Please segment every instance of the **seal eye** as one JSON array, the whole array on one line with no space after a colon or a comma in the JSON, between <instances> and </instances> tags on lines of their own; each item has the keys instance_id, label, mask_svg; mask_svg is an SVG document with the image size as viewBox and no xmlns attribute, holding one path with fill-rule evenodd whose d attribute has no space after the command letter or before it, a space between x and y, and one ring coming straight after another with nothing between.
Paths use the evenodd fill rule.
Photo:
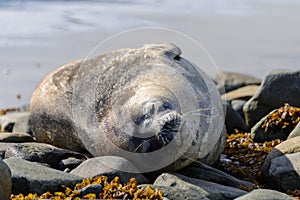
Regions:
<instances>
[{"instance_id":1,"label":"seal eye","mask_svg":"<svg viewBox=\"0 0 300 200\"><path fill-rule=\"evenodd\" d=\"M159 113L160 112L167 110L171 110L172 109L172 105L168 102L164 102L158 109Z\"/></svg>"}]
</instances>

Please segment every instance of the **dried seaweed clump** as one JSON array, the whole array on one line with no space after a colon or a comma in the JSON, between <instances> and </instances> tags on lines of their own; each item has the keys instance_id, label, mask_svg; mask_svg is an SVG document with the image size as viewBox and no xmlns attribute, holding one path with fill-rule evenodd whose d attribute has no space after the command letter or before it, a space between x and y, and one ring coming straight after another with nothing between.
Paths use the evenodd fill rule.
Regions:
<instances>
[{"instance_id":1,"label":"dried seaweed clump","mask_svg":"<svg viewBox=\"0 0 300 200\"><path fill-rule=\"evenodd\" d=\"M278 139L267 142L261 143L257 143L253 142L252 138L250 133L237 133L235 134L227 135L226 143L222 158L220 162L217 167L234 176L241 179L252 182L258 187L260 186L259 180L260 178L260 171L266 157L271 150L282 141Z\"/></svg>"},{"instance_id":2,"label":"dried seaweed clump","mask_svg":"<svg viewBox=\"0 0 300 200\"><path fill-rule=\"evenodd\" d=\"M94 200L95 199L124 199L147 200L162 200L162 191L157 189L152 189L149 184L145 189L138 189L136 180L132 177L127 184L121 184L119 178L120 177L116 177L110 182L108 182L108 178L105 176L99 176L91 179L86 179L76 185L73 191L71 188L63 186L66 192L54 192L54 194L47 192L39 196L31 193L26 196L22 194L16 195L11 195L11 200L32 200L40 198L40 199L61 200L71 200L90 199ZM101 184L104 189L97 194L91 193L82 196L80 190L92 184Z\"/></svg>"},{"instance_id":3,"label":"dried seaweed clump","mask_svg":"<svg viewBox=\"0 0 300 200\"><path fill-rule=\"evenodd\" d=\"M291 132L300 121L300 108L295 107L291 106L287 103L286 102L283 106L278 109L273 113L269 114L263 124L262 127L266 133L276 130L283 130L289 133Z\"/></svg>"}]
</instances>

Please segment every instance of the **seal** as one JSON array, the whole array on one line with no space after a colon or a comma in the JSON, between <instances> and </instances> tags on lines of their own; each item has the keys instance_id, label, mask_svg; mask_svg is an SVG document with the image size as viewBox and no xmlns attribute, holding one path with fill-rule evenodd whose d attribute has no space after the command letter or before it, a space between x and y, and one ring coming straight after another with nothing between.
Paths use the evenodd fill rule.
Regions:
<instances>
[{"instance_id":1,"label":"seal","mask_svg":"<svg viewBox=\"0 0 300 200\"><path fill-rule=\"evenodd\" d=\"M38 141L52 144L52 145L80 152L87 151L94 156L114 155L123 157L129 160L142 171L153 171L167 166L171 169L179 169L188 165L194 160L201 160L209 164L215 161L220 155L223 149L225 138L223 123L223 111L219 94L214 84L208 75L182 57L180 48L171 43L161 43L157 44L146 44L142 48L117 50L95 57L70 63L59 68L48 75L39 83L33 93L30 104L31 116L30 120L34 137Z\"/></svg>"}]
</instances>

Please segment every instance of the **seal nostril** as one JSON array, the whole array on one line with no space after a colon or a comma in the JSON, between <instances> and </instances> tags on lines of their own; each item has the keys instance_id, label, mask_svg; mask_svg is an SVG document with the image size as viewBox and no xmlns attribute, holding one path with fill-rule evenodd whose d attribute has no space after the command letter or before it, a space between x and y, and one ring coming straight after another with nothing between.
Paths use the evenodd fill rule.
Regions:
<instances>
[{"instance_id":1,"label":"seal nostril","mask_svg":"<svg viewBox=\"0 0 300 200\"><path fill-rule=\"evenodd\" d=\"M174 60L178 60L178 61L182 58L178 55L174 57Z\"/></svg>"}]
</instances>

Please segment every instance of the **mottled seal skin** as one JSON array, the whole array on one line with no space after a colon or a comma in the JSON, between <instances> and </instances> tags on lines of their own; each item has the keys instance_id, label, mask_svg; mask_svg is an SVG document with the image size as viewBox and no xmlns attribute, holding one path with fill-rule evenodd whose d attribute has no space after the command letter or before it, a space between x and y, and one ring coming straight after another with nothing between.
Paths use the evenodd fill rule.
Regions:
<instances>
[{"instance_id":1,"label":"mottled seal skin","mask_svg":"<svg viewBox=\"0 0 300 200\"><path fill-rule=\"evenodd\" d=\"M31 114L31 123L33 134L37 141L49 143L56 146L77 151L88 151L94 156L113 155L122 156L138 165L134 160L136 153L143 155L150 152L155 152L166 147L165 156L157 159L173 158L172 169L179 169L191 163L193 159L201 159L207 163L211 163L218 158L223 149L224 132L216 133L208 130L213 113L211 106L212 98L219 98L218 93L212 93L212 81L192 64L180 56L181 51L177 46L167 43L148 44L141 48L135 49L122 49L85 60L76 61L63 66L46 76L39 84L33 93L30 106ZM179 158L175 156L179 153L185 153ZM208 132L213 132L214 135L208 136Z\"/></svg>"}]
</instances>

